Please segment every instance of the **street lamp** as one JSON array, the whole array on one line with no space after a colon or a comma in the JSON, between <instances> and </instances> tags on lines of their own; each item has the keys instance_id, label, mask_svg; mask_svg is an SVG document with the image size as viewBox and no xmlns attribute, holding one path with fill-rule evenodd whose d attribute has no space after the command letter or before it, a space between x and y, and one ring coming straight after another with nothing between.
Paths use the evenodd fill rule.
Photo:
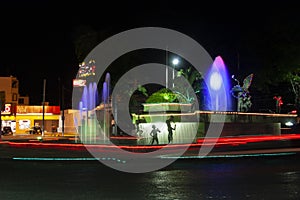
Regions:
<instances>
[{"instance_id":1,"label":"street lamp","mask_svg":"<svg viewBox=\"0 0 300 200\"><path fill-rule=\"evenodd\" d=\"M178 66L179 60L178 58L175 58L172 60L173 68L172 82L172 86L174 89L174 84L175 72L175 68L177 64Z\"/></svg>"}]
</instances>

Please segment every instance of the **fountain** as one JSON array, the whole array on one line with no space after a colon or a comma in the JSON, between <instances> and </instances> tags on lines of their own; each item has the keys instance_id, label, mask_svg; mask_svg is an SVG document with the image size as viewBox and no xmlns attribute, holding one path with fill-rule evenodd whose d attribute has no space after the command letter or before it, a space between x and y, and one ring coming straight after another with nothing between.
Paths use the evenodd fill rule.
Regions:
<instances>
[{"instance_id":1,"label":"fountain","mask_svg":"<svg viewBox=\"0 0 300 200\"><path fill-rule=\"evenodd\" d=\"M98 103L98 95L97 84L94 82L92 82L85 86L84 86L81 100L79 103L79 117L81 125L80 128L80 132L79 130L81 140L85 143L96 143L96 139L99 131L97 131L98 122L95 111L95 108Z\"/></svg>"},{"instance_id":2,"label":"fountain","mask_svg":"<svg viewBox=\"0 0 300 200\"><path fill-rule=\"evenodd\" d=\"M174 135L174 143L186 143L197 138L204 137L208 134L209 126L215 124L223 124L221 136L229 136L258 134L267 134L276 135L280 134L280 128L279 115L274 116L269 114L246 113L241 110L234 112L232 102L234 97L233 93L236 88L242 88L245 94L249 94L248 89L252 81L253 73L246 77L243 86L238 85L231 88L230 79L235 77L229 77L226 67L222 58L218 55L215 59L210 68L204 77L206 85L206 91L209 98L206 99L207 110L200 110L194 107L192 103L166 103L144 104L144 114L138 114L132 113L133 122L140 118L146 118L144 122L139 124L143 132L143 136L137 139L137 144L144 145L150 144L149 135L152 125L160 128L163 132L158 136L161 144L167 144L167 128L165 122L165 118L174 114L176 121L176 131ZM92 82L83 88L82 97L79 104L80 116L80 135L82 142L92 144L109 143L111 133L116 134L116 132L111 130L112 115L117 123L118 107L111 108L110 93L110 74L107 72L102 87L102 100L100 106L98 106L98 92L96 83ZM294 116L285 116L284 120L288 117L294 118ZM238 93L237 97L244 96ZM263 119L267 116L268 120ZM176 106L177 110L173 110ZM196 138L194 134L196 131Z\"/></svg>"},{"instance_id":3,"label":"fountain","mask_svg":"<svg viewBox=\"0 0 300 200\"><path fill-rule=\"evenodd\" d=\"M103 116L103 131L106 137L104 138L109 138L110 134L111 119L110 118L110 108L111 110L110 103L110 75L111 74L107 73L105 79L104 83L103 81L102 95L103 113L104 114L100 114Z\"/></svg>"},{"instance_id":4,"label":"fountain","mask_svg":"<svg viewBox=\"0 0 300 200\"><path fill-rule=\"evenodd\" d=\"M80 115L79 113L80 122L81 124L79 134L80 132L80 139L85 143L95 143L96 141L97 125L97 121L94 108L95 109L97 98L98 93L97 91L97 87L96 83L89 83L89 85L88 86L84 86L81 100L79 103L79 107Z\"/></svg>"},{"instance_id":5,"label":"fountain","mask_svg":"<svg viewBox=\"0 0 300 200\"><path fill-rule=\"evenodd\" d=\"M106 73L105 80L106 85L107 89L106 87L106 93L104 97L105 97L104 102L109 103L110 93L110 74L108 73Z\"/></svg>"},{"instance_id":6,"label":"fountain","mask_svg":"<svg viewBox=\"0 0 300 200\"><path fill-rule=\"evenodd\" d=\"M254 135L281 135L281 125L286 121L295 121L295 116L289 115L277 115L266 113L252 113L248 112L252 104L249 89L253 78L253 74L250 74L244 78L242 86L240 83L234 76L229 76L222 58L218 55L215 59L210 69L205 77L205 81L207 84L207 89L210 95L210 99L206 102L210 105L209 111L214 111L210 113L201 112L205 115L201 118L205 125L205 135L210 124L214 123L216 124L220 123L224 124L221 135L222 137L229 136ZM225 120L213 122L208 120L214 115L223 116ZM232 100L230 98L237 99L237 104L236 109L233 109ZM231 87L229 82L230 78L237 82L236 86Z\"/></svg>"},{"instance_id":7,"label":"fountain","mask_svg":"<svg viewBox=\"0 0 300 200\"><path fill-rule=\"evenodd\" d=\"M151 127L153 124L157 127L161 127L162 133L157 135L162 143L166 143L166 128L162 118L172 114L177 117L176 126L176 132L174 138L175 143L184 143L186 138L192 137L189 129L196 125L194 121L189 118L191 116L199 119L199 124L196 137L204 137L208 135L211 136L209 132L211 127L221 127L221 133L218 137L249 135L277 135L281 134L281 124L285 123L286 120L295 122L295 116L289 115L277 115L266 113L249 113L248 111L251 106L249 91L248 89L252 82L253 74L248 75L244 80L242 86L238 85L231 87L230 81L234 78L229 76L224 62L220 56L215 58L215 59L207 73L205 74L204 78L206 85L206 95L210 97L206 99L207 110L193 110L185 113L182 105L176 114L169 106L179 106L175 103L162 103L144 104L144 114L138 115L133 114L134 120L140 117L147 119L147 123L141 123L140 125L145 137L147 137L147 133L151 132ZM233 103L236 97L239 100L237 108L237 112ZM144 142L138 142L138 144L149 144L149 135ZM181 120L182 116L185 116L187 120L183 121ZM151 108L152 106L155 112L151 113Z\"/></svg>"},{"instance_id":8,"label":"fountain","mask_svg":"<svg viewBox=\"0 0 300 200\"><path fill-rule=\"evenodd\" d=\"M101 104L100 105L97 84L95 81L88 82L83 88L80 101L78 106L79 110L79 118L74 119L75 123L79 128L80 139L86 144L107 143L109 139L110 133L110 127L111 117L110 112L111 108L110 103L110 75L108 72L103 83Z\"/></svg>"},{"instance_id":9,"label":"fountain","mask_svg":"<svg viewBox=\"0 0 300 200\"><path fill-rule=\"evenodd\" d=\"M217 57L216 57L212 65L212 66L205 76L205 80L209 94L210 98L209 97L206 101L207 106L208 105L209 110L218 111L231 111L232 109L232 101L230 93L230 82L228 77L228 73L225 65L221 57L219 56Z\"/></svg>"}]
</instances>

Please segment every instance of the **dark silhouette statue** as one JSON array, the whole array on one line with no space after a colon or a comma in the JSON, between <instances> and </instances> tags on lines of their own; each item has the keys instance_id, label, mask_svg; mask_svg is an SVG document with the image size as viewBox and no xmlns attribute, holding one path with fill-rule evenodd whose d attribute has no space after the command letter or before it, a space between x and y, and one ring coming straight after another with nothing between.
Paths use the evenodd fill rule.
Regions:
<instances>
[{"instance_id":1,"label":"dark silhouette statue","mask_svg":"<svg viewBox=\"0 0 300 200\"><path fill-rule=\"evenodd\" d=\"M162 132L157 128L156 127L155 125L152 125L152 131L150 132L150 136L152 136L151 145L153 145L155 141L157 144L159 144L158 137L158 132Z\"/></svg>"},{"instance_id":2,"label":"dark silhouette statue","mask_svg":"<svg viewBox=\"0 0 300 200\"><path fill-rule=\"evenodd\" d=\"M171 143L173 140L173 130L177 129L176 128L176 124L173 128L171 125L171 122L174 122L174 116L170 116L166 121L167 126L168 130L168 143Z\"/></svg>"}]
</instances>

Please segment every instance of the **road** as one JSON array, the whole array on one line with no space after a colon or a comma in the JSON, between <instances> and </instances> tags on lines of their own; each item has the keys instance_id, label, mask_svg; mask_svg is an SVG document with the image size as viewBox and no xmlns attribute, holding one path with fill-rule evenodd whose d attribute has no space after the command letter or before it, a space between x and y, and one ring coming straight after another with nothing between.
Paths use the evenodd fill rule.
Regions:
<instances>
[{"instance_id":1,"label":"road","mask_svg":"<svg viewBox=\"0 0 300 200\"><path fill-rule=\"evenodd\" d=\"M4 138L0 144L0 167L1 171L0 186L0 193L1 199L9 200L28 199L32 200L39 199L47 200L48 199L76 199L158 199L162 200L173 199L277 199L300 199L300 169L299 138L291 135L287 137L275 138L264 137L234 138L224 138L219 140L211 152L205 157L198 156L202 144L194 144L187 150L183 156L164 168L146 173L126 173L111 168L96 160L87 150L84 145L74 143L74 139L65 144L66 138L50 136L38 141L33 135L26 139ZM162 156L163 160L174 155L170 153ZM91 158L86 160L77 158ZM60 160L56 158L69 158ZM129 148L125 146L121 148Z\"/></svg>"},{"instance_id":2,"label":"road","mask_svg":"<svg viewBox=\"0 0 300 200\"><path fill-rule=\"evenodd\" d=\"M103 165L97 161L46 161L0 160L1 177L0 182L1 187L0 192L1 199L10 200L28 199L33 200L50 200L70 199L74 200L115 199L158 199L162 200L175 199L253 199L257 200L264 199L277 199L286 200L300 199L300 157L297 153L292 155L248 157L233 158L233 157L194 159L180 159L163 169L151 172L138 174L121 172Z\"/></svg>"}]
</instances>

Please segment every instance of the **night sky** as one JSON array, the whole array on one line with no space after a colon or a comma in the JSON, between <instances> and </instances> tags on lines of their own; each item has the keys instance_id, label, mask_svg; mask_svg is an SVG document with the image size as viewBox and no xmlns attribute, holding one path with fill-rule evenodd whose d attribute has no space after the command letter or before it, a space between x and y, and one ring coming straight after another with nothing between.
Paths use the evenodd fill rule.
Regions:
<instances>
[{"instance_id":1,"label":"night sky","mask_svg":"<svg viewBox=\"0 0 300 200\"><path fill-rule=\"evenodd\" d=\"M250 73L258 73L257 70L263 66L264 55L271 55L272 49L263 41L276 42L278 38L277 33L285 33L287 38L295 38L299 39L300 33L298 26L300 20L298 7L295 1L275 1L271 4L266 3L262 4L261 1L240 1L236 3L228 1L130 1L126 2L102 1L77 1L23 0L0 0L1 9L0 16L1 27L0 48L1 53L0 66L0 76L14 75L20 80L20 95L29 95L31 104L38 104L42 103L43 79L46 79L46 101L53 105L57 105L59 101L59 79L65 87L66 105L70 99L72 92L72 80L77 74L79 60L75 52L74 40L83 29L106 33L105 37L132 28L147 26L158 26L177 30L191 37L197 41L214 57L221 55L230 72L242 77Z\"/></svg>"}]
</instances>

